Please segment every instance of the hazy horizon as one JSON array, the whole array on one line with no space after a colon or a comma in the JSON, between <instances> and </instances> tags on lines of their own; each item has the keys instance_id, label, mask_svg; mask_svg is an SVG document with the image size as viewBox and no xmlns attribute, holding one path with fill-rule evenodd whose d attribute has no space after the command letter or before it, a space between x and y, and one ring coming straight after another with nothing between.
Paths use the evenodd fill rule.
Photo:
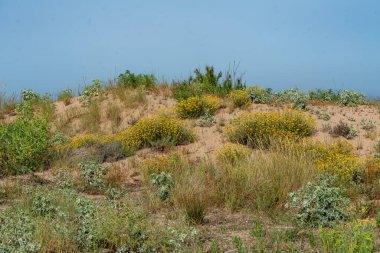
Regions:
<instances>
[{"instance_id":1,"label":"hazy horizon","mask_svg":"<svg viewBox=\"0 0 380 253\"><path fill-rule=\"evenodd\" d=\"M217 70L225 70L234 62L239 63L239 73L245 73L244 79L248 85L259 85L277 90L294 87L306 90L317 88L350 89L365 93L371 97L380 97L380 17L380 1L329 1L325 0L309 2L299 0L279 1L193 1L189 2L167 1L53 1L37 1L0 0L0 28L2 36L0 43L0 90L13 93L30 87L41 93L48 92L54 94L63 89L70 88L75 90L94 79L109 80L128 69L136 73L153 73L160 79L172 80L188 77L195 68L213 64Z\"/></svg>"}]
</instances>

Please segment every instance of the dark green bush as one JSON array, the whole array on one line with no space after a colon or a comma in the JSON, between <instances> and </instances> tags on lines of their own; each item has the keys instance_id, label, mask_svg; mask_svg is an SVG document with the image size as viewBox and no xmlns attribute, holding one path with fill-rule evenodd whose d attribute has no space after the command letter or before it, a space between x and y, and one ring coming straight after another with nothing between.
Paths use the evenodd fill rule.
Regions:
<instances>
[{"instance_id":1,"label":"dark green bush","mask_svg":"<svg viewBox=\"0 0 380 253\"><path fill-rule=\"evenodd\" d=\"M126 70L124 74L120 74L117 79L117 85L135 88L140 87L151 88L155 86L157 81L156 77L152 74L135 74L128 70Z\"/></svg>"},{"instance_id":2,"label":"dark green bush","mask_svg":"<svg viewBox=\"0 0 380 253\"><path fill-rule=\"evenodd\" d=\"M204 73L198 68L194 70L195 76L191 75L187 80L178 81L174 81L172 85L172 91L173 95L177 100L181 100L186 99L193 96L200 96L206 94L215 94L221 96L227 95L231 90L236 89L240 89L245 88L244 84L241 77L236 77L235 74L236 70L232 71L228 71L223 75L222 70L216 73L213 66L206 66Z\"/></svg>"},{"instance_id":3,"label":"dark green bush","mask_svg":"<svg viewBox=\"0 0 380 253\"><path fill-rule=\"evenodd\" d=\"M19 174L37 170L48 163L51 152L50 129L47 121L44 119L35 119L27 120L19 119L7 125L0 125L0 175Z\"/></svg>"},{"instance_id":4,"label":"dark green bush","mask_svg":"<svg viewBox=\"0 0 380 253\"><path fill-rule=\"evenodd\" d=\"M322 89L317 89L309 91L308 96L309 94L309 99L313 100L324 101L335 101L335 102L339 100L339 92L335 91L331 89L324 90Z\"/></svg>"}]
</instances>

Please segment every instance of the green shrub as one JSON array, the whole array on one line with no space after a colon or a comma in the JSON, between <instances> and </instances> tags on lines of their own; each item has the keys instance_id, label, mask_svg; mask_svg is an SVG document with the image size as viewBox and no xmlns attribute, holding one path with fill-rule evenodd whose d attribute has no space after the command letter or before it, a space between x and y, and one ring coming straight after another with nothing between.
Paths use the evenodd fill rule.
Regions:
<instances>
[{"instance_id":1,"label":"green shrub","mask_svg":"<svg viewBox=\"0 0 380 253\"><path fill-rule=\"evenodd\" d=\"M341 225L331 229L325 228L320 228L319 231L318 236L320 247L320 252L333 253L339 253L343 252L348 253L370 253L375 252L376 248L373 233L373 225L366 220L359 220L343 225Z\"/></svg>"},{"instance_id":2,"label":"green shrub","mask_svg":"<svg viewBox=\"0 0 380 253\"><path fill-rule=\"evenodd\" d=\"M205 96L197 97L199 96L195 97L189 97L188 99L180 101L177 105L176 110L177 108L177 114L182 118L196 118L203 115L207 113L213 115L220 108L222 100L218 97L214 96Z\"/></svg>"},{"instance_id":3,"label":"green shrub","mask_svg":"<svg viewBox=\"0 0 380 253\"><path fill-rule=\"evenodd\" d=\"M104 88L102 82L99 80L93 80L91 84L85 86L83 90L80 95L81 95L82 103L83 101L84 105L89 105L91 101L94 97L98 97L102 95L104 92Z\"/></svg>"},{"instance_id":4,"label":"green shrub","mask_svg":"<svg viewBox=\"0 0 380 253\"><path fill-rule=\"evenodd\" d=\"M72 97L73 99L73 93L71 89L67 89L62 91L58 94L58 100L64 102L65 105L69 105L71 102Z\"/></svg>"},{"instance_id":5,"label":"green shrub","mask_svg":"<svg viewBox=\"0 0 380 253\"><path fill-rule=\"evenodd\" d=\"M309 99L313 100L322 101L338 101L339 97L339 93L334 91L335 90L329 89L325 90L321 89L317 89L309 91L308 96L309 94Z\"/></svg>"},{"instance_id":6,"label":"green shrub","mask_svg":"<svg viewBox=\"0 0 380 253\"><path fill-rule=\"evenodd\" d=\"M335 222L348 219L349 215L348 208L350 201L341 195L341 189L335 186L336 177L325 175L317 177L314 181L309 182L306 186L297 191L290 194L290 201L286 206L296 209L296 220L300 225L313 226L327 226Z\"/></svg>"},{"instance_id":7,"label":"green shrub","mask_svg":"<svg viewBox=\"0 0 380 253\"><path fill-rule=\"evenodd\" d=\"M234 90L229 93L228 96L232 103L235 108L240 108L247 105L250 102L249 91L246 89L242 90Z\"/></svg>"},{"instance_id":8,"label":"green shrub","mask_svg":"<svg viewBox=\"0 0 380 253\"><path fill-rule=\"evenodd\" d=\"M357 93L352 91L347 90L343 90L345 91L340 92L339 96L338 101L341 105L348 106L356 106L360 104L366 104L368 101L366 95L365 95L361 93Z\"/></svg>"},{"instance_id":9,"label":"green shrub","mask_svg":"<svg viewBox=\"0 0 380 253\"><path fill-rule=\"evenodd\" d=\"M40 98L39 94L34 91L30 89L26 89L28 90L22 90L21 95L23 101L26 101L35 100L39 98Z\"/></svg>"},{"instance_id":10,"label":"green shrub","mask_svg":"<svg viewBox=\"0 0 380 253\"><path fill-rule=\"evenodd\" d=\"M171 173L161 172L160 174L156 174L154 173L150 175L151 179L151 183L156 190L157 196L163 201L167 200L170 196L170 194L175 185Z\"/></svg>"},{"instance_id":11,"label":"green shrub","mask_svg":"<svg viewBox=\"0 0 380 253\"><path fill-rule=\"evenodd\" d=\"M48 94L41 96L32 90L22 90L22 101L16 105L16 112L19 119L31 119L34 117L41 117L49 120L53 116L55 108L50 95Z\"/></svg>"},{"instance_id":12,"label":"green shrub","mask_svg":"<svg viewBox=\"0 0 380 253\"><path fill-rule=\"evenodd\" d=\"M136 88L141 86L147 88L151 88L155 86L157 81L156 77L152 74L137 74L137 75L128 70L126 70L124 74L120 74L117 79L117 85L128 87Z\"/></svg>"},{"instance_id":13,"label":"green shrub","mask_svg":"<svg viewBox=\"0 0 380 253\"><path fill-rule=\"evenodd\" d=\"M308 95L303 92L297 88L289 88L291 89L284 90L275 94L275 97L278 102L293 103L293 107L299 109L306 109L307 105Z\"/></svg>"},{"instance_id":14,"label":"green shrub","mask_svg":"<svg viewBox=\"0 0 380 253\"><path fill-rule=\"evenodd\" d=\"M299 111L286 111L284 112L257 112L241 114L232 121L231 124L226 126L226 134L231 142L236 142L254 147L268 147L272 141L287 139L297 140L303 137L309 136L313 134L315 130L315 121L309 116Z\"/></svg>"},{"instance_id":15,"label":"green shrub","mask_svg":"<svg viewBox=\"0 0 380 253\"><path fill-rule=\"evenodd\" d=\"M7 125L0 125L0 174L4 175L13 174L19 174L34 171L47 164L49 160L51 151L50 128L46 120L37 118L28 121L24 120L17 120Z\"/></svg>"},{"instance_id":16,"label":"green shrub","mask_svg":"<svg viewBox=\"0 0 380 253\"><path fill-rule=\"evenodd\" d=\"M234 74L228 71L224 74L220 71L216 73L213 66L206 66L204 73L199 69L195 69L194 72L195 76L190 76L188 80L178 81L173 82L172 89L173 97L179 100L186 99L193 96L200 96L206 94L227 95L232 89L241 89L245 87L241 77L236 77L235 75L236 69L233 70Z\"/></svg>"},{"instance_id":17,"label":"green shrub","mask_svg":"<svg viewBox=\"0 0 380 253\"><path fill-rule=\"evenodd\" d=\"M254 103L261 104L268 104L272 102L273 100L273 96L272 89L268 88L262 88L258 86L254 86L249 89L249 97Z\"/></svg>"},{"instance_id":18,"label":"green shrub","mask_svg":"<svg viewBox=\"0 0 380 253\"><path fill-rule=\"evenodd\" d=\"M103 188L105 187L104 178L105 174L108 169L107 167L98 164L94 161L87 161L83 162L78 164L78 165L81 170L81 175L80 173L81 178L83 181L83 187L85 191L90 192L98 192L105 189Z\"/></svg>"}]
</instances>

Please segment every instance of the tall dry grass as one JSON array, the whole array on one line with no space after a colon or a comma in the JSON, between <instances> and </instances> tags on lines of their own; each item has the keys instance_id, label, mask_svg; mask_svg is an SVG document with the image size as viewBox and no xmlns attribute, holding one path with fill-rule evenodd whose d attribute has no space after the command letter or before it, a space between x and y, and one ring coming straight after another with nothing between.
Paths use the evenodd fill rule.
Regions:
<instances>
[{"instance_id":1,"label":"tall dry grass","mask_svg":"<svg viewBox=\"0 0 380 253\"><path fill-rule=\"evenodd\" d=\"M259 150L254 152L251 157L244 159L235 163L228 163L206 159L200 162L192 162L185 158L181 158L178 154L171 157L170 165L163 162L161 167L155 170L171 173L175 182L175 186L171 195L173 203L179 208L183 209L188 219L195 223L201 223L206 215L209 207L217 206L230 208L233 212L242 208L247 208L264 211L277 210L283 209L285 204L288 200L290 193L297 190L313 179L317 172L315 167L306 154L297 144L286 146L281 145L275 146L270 150ZM145 179L147 177L147 171L143 171Z\"/></svg>"}]
</instances>

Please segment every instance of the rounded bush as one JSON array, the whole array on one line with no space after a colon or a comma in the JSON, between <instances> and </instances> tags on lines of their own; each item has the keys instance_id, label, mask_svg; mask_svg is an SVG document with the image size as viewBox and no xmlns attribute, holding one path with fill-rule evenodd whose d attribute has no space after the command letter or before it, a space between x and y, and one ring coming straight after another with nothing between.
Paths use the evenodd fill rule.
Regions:
<instances>
[{"instance_id":1,"label":"rounded bush","mask_svg":"<svg viewBox=\"0 0 380 253\"><path fill-rule=\"evenodd\" d=\"M176 119L164 117L158 116L160 117L147 117L140 120L134 125L128 129L124 131L109 137L106 139L113 140L118 140L122 142L125 147L130 147L135 149L139 149L145 147L152 147L155 143L159 142L166 143L169 145L175 145L182 144L193 141L195 137L194 133L181 121Z\"/></svg>"},{"instance_id":2,"label":"rounded bush","mask_svg":"<svg viewBox=\"0 0 380 253\"><path fill-rule=\"evenodd\" d=\"M100 135L98 134L87 134L79 136L73 138L72 141L63 147L71 149L86 147L101 143L102 141L102 139Z\"/></svg>"},{"instance_id":3,"label":"rounded bush","mask_svg":"<svg viewBox=\"0 0 380 253\"><path fill-rule=\"evenodd\" d=\"M235 108L239 108L244 106L248 104L250 101L249 95L249 91L245 89L246 90L234 90L230 92L228 96L232 103Z\"/></svg>"},{"instance_id":4,"label":"rounded bush","mask_svg":"<svg viewBox=\"0 0 380 253\"><path fill-rule=\"evenodd\" d=\"M287 139L297 140L303 137L309 136L313 134L315 130L316 122L309 116L299 111L292 110L281 112L261 112L245 113L240 115L236 118L230 124L226 126L226 133L230 141L239 143L254 147L261 147L268 148L272 141L277 141Z\"/></svg>"},{"instance_id":5,"label":"rounded bush","mask_svg":"<svg viewBox=\"0 0 380 253\"><path fill-rule=\"evenodd\" d=\"M353 146L346 141L342 140L326 145L320 142L316 142L308 145L306 149L308 153L311 157L319 170L326 171L338 176L341 182L345 182L355 180L355 176L362 173L362 164L360 158L353 154Z\"/></svg>"},{"instance_id":6,"label":"rounded bush","mask_svg":"<svg viewBox=\"0 0 380 253\"><path fill-rule=\"evenodd\" d=\"M191 97L185 100L180 101L177 105L177 114L182 118L196 118L200 116L205 114L207 112L212 115L220 108L222 100L219 98L215 96L194 96L196 97Z\"/></svg>"},{"instance_id":7,"label":"rounded bush","mask_svg":"<svg viewBox=\"0 0 380 253\"><path fill-rule=\"evenodd\" d=\"M234 164L241 160L243 160L247 158L251 155L251 150L245 146L240 144L230 143L226 143L221 146L215 151L215 154L217 161L224 163Z\"/></svg>"},{"instance_id":8,"label":"rounded bush","mask_svg":"<svg viewBox=\"0 0 380 253\"><path fill-rule=\"evenodd\" d=\"M50 129L48 122L43 119L32 119L30 120L17 120L7 125L0 125L0 175L15 174L19 174L37 170L40 167L46 164L49 160L51 148Z\"/></svg>"}]
</instances>

